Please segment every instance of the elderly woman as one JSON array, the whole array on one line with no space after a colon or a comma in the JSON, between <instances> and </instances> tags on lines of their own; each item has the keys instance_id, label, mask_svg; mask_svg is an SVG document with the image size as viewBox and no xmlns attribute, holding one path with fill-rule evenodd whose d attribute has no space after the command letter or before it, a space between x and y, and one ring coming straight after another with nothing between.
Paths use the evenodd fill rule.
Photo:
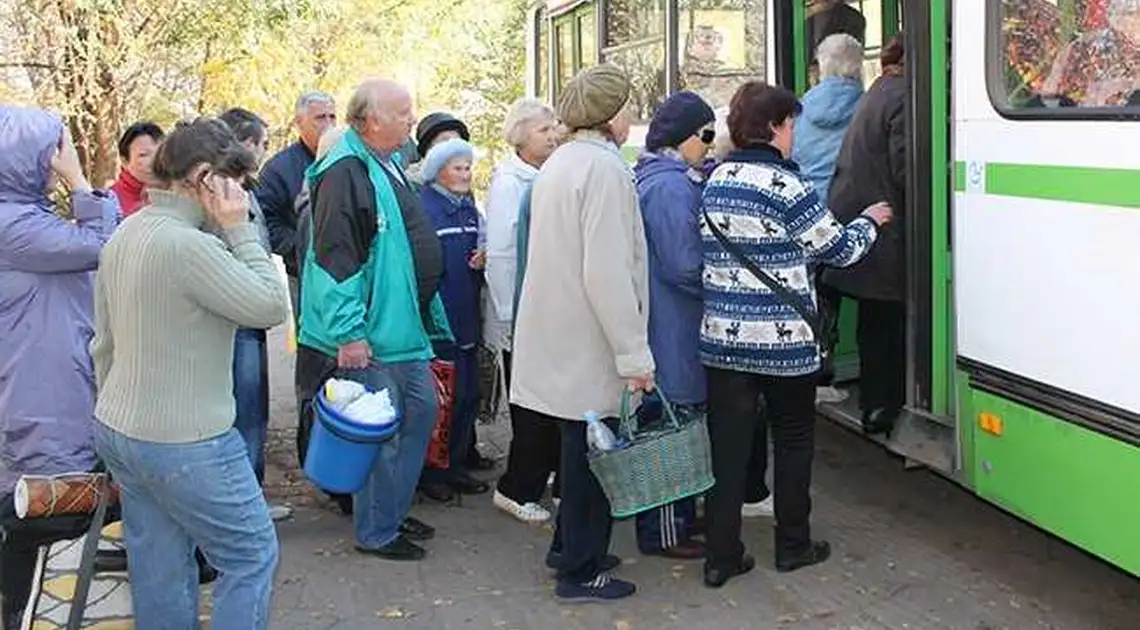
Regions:
<instances>
[{"instance_id":1,"label":"elderly woman","mask_svg":"<svg viewBox=\"0 0 1140 630\"><path fill-rule=\"evenodd\" d=\"M740 540L741 510L757 424L770 423L775 449L774 481L776 569L790 571L826 560L830 552L829 544L810 538L810 483L814 444L814 394L820 362L814 286L810 276L811 265L850 265L866 255L875 240L879 227L892 216L886 204L875 204L845 227L837 222L789 157L793 144L793 125L801 107L792 92L755 81L743 85L732 98L729 125L735 149L715 171L703 191L705 307L701 335L701 358L708 370L709 427L716 485L706 497L707 551L704 580L709 587L720 587L732 577L748 572L755 566ZM760 395L765 398L765 414L757 412Z\"/></svg>"},{"instance_id":2,"label":"elderly woman","mask_svg":"<svg viewBox=\"0 0 1140 630\"><path fill-rule=\"evenodd\" d=\"M806 179L811 182L821 200L827 200L830 186L841 144L864 90L862 80L863 48L857 39L848 34L838 33L827 36L820 44L816 53L821 79L802 99L803 112L798 122L792 156ZM829 350L834 348L838 333L836 329L840 297L836 291L818 281L821 271L816 271L816 279L822 314L826 314L827 334L826 346ZM821 381L816 394L817 402L841 402L847 398L847 392L834 388L834 365L829 351L821 373Z\"/></svg>"},{"instance_id":3,"label":"elderly woman","mask_svg":"<svg viewBox=\"0 0 1140 630\"><path fill-rule=\"evenodd\" d=\"M631 123L628 105L631 86L628 77L614 65L603 64L584 70L568 83L559 101L559 116L571 131L571 140L557 149L543 167L532 187L531 204L536 210L529 222L526 263L523 274L514 339L514 371L510 400L542 421L558 423L562 432L560 462L562 498L548 562L558 570L557 596L565 601L614 600L632 595L636 589L632 583L609 577L608 571L621 561L607 554L613 523L607 498L588 465L586 414L615 422L625 390L652 390L655 365L649 348L647 329L648 288L646 244L633 177L618 148L627 140Z\"/></svg>"},{"instance_id":4,"label":"elderly woman","mask_svg":"<svg viewBox=\"0 0 1140 630\"><path fill-rule=\"evenodd\" d=\"M829 269L824 272L823 282L843 295L854 298L858 304L857 340L860 366L860 400L863 430L869 434L890 433L906 401L906 285L903 235L899 226L890 225L881 233L879 246L864 260L848 269ZM896 211L906 207L906 106L909 85L903 71L903 34L899 33L881 52L882 74L869 88L846 134L836 160L835 174L829 193L829 203L842 221L857 216L861 208L874 201L887 200Z\"/></svg>"},{"instance_id":5,"label":"elderly woman","mask_svg":"<svg viewBox=\"0 0 1140 630\"><path fill-rule=\"evenodd\" d=\"M478 411L478 364L476 350L480 335L480 293L485 254L479 247L481 218L471 195L473 148L466 140L453 138L434 145L421 163L420 174L422 185L419 197L442 245L444 269L439 291L455 341L434 346L437 357L454 362L456 369L455 394L449 448L449 468L445 470L428 468L421 477L420 490L427 497L440 502L450 501L455 491L461 494L482 494L489 490L488 484L471 476L465 465L471 434L474 430Z\"/></svg>"},{"instance_id":6,"label":"elderly woman","mask_svg":"<svg viewBox=\"0 0 1140 630\"><path fill-rule=\"evenodd\" d=\"M153 173L167 188L149 190L152 206L118 230L103 252L95 290L95 333L91 345L99 391L96 413L96 449L120 485L135 618L139 627L197 627L197 578L193 552L195 543L222 575L216 587L213 616L228 628L267 628L273 576L278 556L277 537L245 444L234 424L232 368L234 335L239 327L264 329L283 323L288 315L288 293L250 221L249 198L236 178L253 169L253 156L239 144L227 126L216 119L202 118L176 128L159 147Z\"/></svg>"},{"instance_id":7,"label":"elderly woman","mask_svg":"<svg viewBox=\"0 0 1140 630\"><path fill-rule=\"evenodd\" d=\"M515 150L495 168L487 196L487 263L486 274L488 298L484 303L484 339L486 344L501 355L508 389L511 381L511 324L516 303L516 294L519 210L524 196L528 194L538 170L558 146L558 124L550 107L535 99L521 99L511 106L504 123L504 137ZM506 473L499 479L493 500L496 507L524 522L543 522L551 517L551 513L539 504L551 473L557 473L560 447L560 432L557 424L545 421L512 404L509 408L512 430Z\"/></svg>"},{"instance_id":8,"label":"elderly woman","mask_svg":"<svg viewBox=\"0 0 1140 630\"><path fill-rule=\"evenodd\" d=\"M88 471L97 463L92 440L96 388L87 343L92 333L93 271L97 268L100 252L118 223L119 206L113 193L92 190L84 175L75 148L60 118L46 111L0 105L0 331L0 404L0 527L5 532L0 550L0 599L4 608L0 626L19 627L18 618L28 599L39 544L47 543L46 535L16 518L12 499L15 484L21 475ZM57 216L48 197L60 181L69 189L73 222Z\"/></svg>"}]
</instances>

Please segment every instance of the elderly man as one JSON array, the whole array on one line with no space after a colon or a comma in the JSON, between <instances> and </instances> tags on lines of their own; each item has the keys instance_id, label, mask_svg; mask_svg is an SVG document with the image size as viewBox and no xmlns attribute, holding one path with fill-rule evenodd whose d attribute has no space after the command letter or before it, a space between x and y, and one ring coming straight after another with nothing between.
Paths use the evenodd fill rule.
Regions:
<instances>
[{"instance_id":1,"label":"elderly man","mask_svg":"<svg viewBox=\"0 0 1140 630\"><path fill-rule=\"evenodd\" d=\"M582 71L568 83L559 101L559 116L572 133L571 140L553 152L534 180L530 207L539 209L530 218L515 327L511 401L525 414L541 422L553 422L561 425L561 501L556 528L547 563L558 570L557 596L565 601L614 600L634 594L633 583L611 578L606 572L618 565L618 558L607 555L612 529L609 501L589 467L585 416L592 413L614 422L625 390L651 390L655 366L647 336L648 282L646 243L633 175L618 149L628 138L631 122L627 107L631 87L627 76L614 65L604 64Z\"/></svg>"},{"instance_id":2,"label":"elderly man","mask_svg":"<svg viewBox=\"0 0 1140 630\"><path fill-rule=\"evenodd\" d=\"M266 163L259 176L259 185L255 192L257 200L265 216L273 251L284 259L295 314L297 310L297 292L296 241L297 219L294 203L300 192L306 169L312 164L321 135L336 123L335 103L332 97L321 91L311 91L301 95L296 102L294 122L299 135L299 139L275 155Z\"/></svg>"},{"instance_id":3,"label":"elderly man","mask_svg":"<svg viewBox=\"0 0 1140 630\"><path fill-rule=\"evenodd\" d=\"M443 271L442 249L434 229L396 154L408 138L414 121L411 96L406 89L392 81L377 79L358 86L346 112L351 128L308 174L312 200L312 247L306 250L302 266L302 320L297 357L298 385L310 399L329 377L339 376L389 390L402 417L398 437L385 444L364 488L354 496L356 547L361 552L393 560L420 560L426 551L413 542L432 538L434 528L407 516L437 413L436 392L429 364L433 340L450 340L445 311L437 294Z\"/></svg>"}]
</instances>

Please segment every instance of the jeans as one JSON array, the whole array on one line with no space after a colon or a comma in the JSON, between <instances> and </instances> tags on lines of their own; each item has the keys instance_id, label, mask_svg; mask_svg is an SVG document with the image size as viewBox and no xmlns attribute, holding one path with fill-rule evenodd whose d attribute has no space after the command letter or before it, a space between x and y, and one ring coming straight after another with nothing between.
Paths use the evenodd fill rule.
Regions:
<instances>
[{"instance_id":1,"label":"jeans","mask_svg":"<svg viewBox=\"0 0 1140 630\"><path fill-rule=\"evenodd\" d=\"M265 450L267 438L269 417L269 388L266 334L265 330L241 328L236 332L233 355L233 393L235 401L235 427L244 439L258 482L263 482L265 473Z\"/></svg>"},{"instance_id":2,"label":"jeans","mask_svg":"<svg viewBox=\"0 0 1140 630\"><path fill-rule=\"evenodd\" d=\"M169 444L135 440L96 421L95 448L120 486L124 528L136 627L152 630L185 630L198 628L198 566L193 553L196 545L221 575L213 588L212 630L263 630L268 627L273 582L279 552L277 536L263 494L250 464L246 445L236 430L200 442Z\"/></svg>"},{"instance_id":3,"label":"jeans","mask_svg":"<svg viewBox=\"0 0 1140 630\"><path fill-rule=\"evenodd\" d=\"M814 394L819 374L792 377L779 377L710 368L708 372L709 413L708 420L713 470L716 484L706 496L707 565L716 568L737 567L744 550L741 540L741 509L745 496L749 462L755 448L754 435L758 425L769 423L774 445L774 467L775 547L777 557L794 556L805 551L811 544L809 519L811 508L810 488L814 450L815 407ZM766 404L766 414L758 413L758 400L762 393Z\"/></svg>"},{"instance_id":4,"label":"jeans","mask_svg":"<svg viewBox=\"0 0 1140 630\"><path fill-rule=\"evenodd\" d=\"M389 388L393 403L401 415L401 425L396 435L384 444L364 488L354 495L354 514L356 541L361 547L379 548L395 540L411 506L437 416L437 398L433 375L428 361L411 361L391 364L372 364L369 368L338 371L338 376L366 384L378 389Z\"/></svg>"},{"instance_id":5,"label":"jeans","mask_svg":"<svg viewBox=\"0 0 1140 630\"><path fill-rule=\"evenodd\" d=\"M455 381L453 410L448 449L449 453L449 468L444 470L427 467L423 472L422 481L429 483L445 483L451 479L466 473L467 456L474 435L479 403L478 356L476 348L460 349L453 346L436 349L437 355L441 360L455 362Z\"/></svg>"},{"instance_id":6,"label":"jeans","mask_svg":"<svg viewBox=\"0 0 1140 630\"><path fill-rule=\"evenodd\" d=\"M557 577L559 581L578 584L593 580L600 572L600 564L609 550L613 524L609 501L588 464L587 424L583 421L561 420L531 411L547 421L561 425L561 490L562 500L558 510L557 520L550 551L561 556ZM604 420L612 430L616 430L616 419L608 418Z\"/></svg>"},{"instance_id":7,"label":"jeans","mask_svg":"<svg viewBox=\"0 0 1140 630\"><path fill-rule=\"evenodd\" d=\"M536 412L511 404L509 410L512 432L506 471L497 484L497 491L519 504L536 503L543 497L551 473L555 474L552 496L561 497L561 484L559 466L561 447L561 434L559 422ZM503 352L503 359L508 391L510 379L511 352Z\"/></svg>"}]
</instances>

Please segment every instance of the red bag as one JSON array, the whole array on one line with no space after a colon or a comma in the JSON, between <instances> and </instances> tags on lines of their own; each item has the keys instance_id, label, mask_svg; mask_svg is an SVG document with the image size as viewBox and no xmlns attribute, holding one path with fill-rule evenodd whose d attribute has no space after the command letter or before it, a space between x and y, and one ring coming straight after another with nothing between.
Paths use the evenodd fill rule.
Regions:
<instances>
[{"instance_id":1,"label":"red bag","mask_svg":"<svg viewBox=\"0 0 1140 630\"><path fill-rule=\"evenodd\" d=\"M454 407L455 364L451 362L435 359L430 364L436 391L438 408L437 419L428 447L426 459L426 464L429 468L438 469L449 469L449 445L453 411Z\"/></svg>"}]
</instances>

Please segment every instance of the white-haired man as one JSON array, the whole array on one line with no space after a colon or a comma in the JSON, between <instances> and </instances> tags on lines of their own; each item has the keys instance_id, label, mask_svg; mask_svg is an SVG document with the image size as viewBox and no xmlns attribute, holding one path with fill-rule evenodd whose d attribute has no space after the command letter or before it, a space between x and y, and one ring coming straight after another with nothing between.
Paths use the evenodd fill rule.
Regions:
<instances>
[{"instance_id":1,"label":"white-haired man","mask_svg":"<svg viewBox=\"0 0 1140 630\"><path fill-rule=\"evenodd\" d=\"M301 326L297 355L297 387L303 398L312 398L328 378L337 376L388 389L402 418L397 438L385 443L364 487L353 496L356 546L360 551L393 560L420 560L426 551L414 543L434 536L433 528L407 516L437 416L436 392L430 367L433 341L451 338L438 290L444 268L440 241L397 155L409 136L414 119L411 96L405 88L391 81L376 78L359 86L348 105L347 116L350 127L310 173L308 184L312 194L312 246L306 249L302 264Z\"/></svg>"}]
</instances>

